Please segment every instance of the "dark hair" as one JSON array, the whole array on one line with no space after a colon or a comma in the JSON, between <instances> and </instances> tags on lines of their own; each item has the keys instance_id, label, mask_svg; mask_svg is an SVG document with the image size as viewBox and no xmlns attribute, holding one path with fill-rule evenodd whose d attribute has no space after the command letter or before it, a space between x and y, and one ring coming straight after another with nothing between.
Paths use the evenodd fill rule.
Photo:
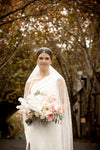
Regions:
<instances>
[{"instance_id":1,"label":"dark hair","mask_svg":"<svg viewBox=\"0 0 100 150\"><path fill-rule=\"evenodd\" d=\"M52 61L52 53L51 49L50 49L46 47L43 47L37 50L36 60L37 60L39 55L42 53L47 53L50 57Z\"/></svg>"}]
</instances>

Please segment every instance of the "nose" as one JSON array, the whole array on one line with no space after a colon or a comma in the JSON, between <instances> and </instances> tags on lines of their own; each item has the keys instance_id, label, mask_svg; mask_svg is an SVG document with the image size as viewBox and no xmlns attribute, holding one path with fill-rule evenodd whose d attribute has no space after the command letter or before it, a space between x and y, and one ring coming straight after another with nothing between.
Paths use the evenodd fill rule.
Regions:
<instances>
[{"instance_id":1,"label":"nose","mask_svg":"<svg viewBox=\"0 0 100 150\"><path fill-rule=\"evenodd\" d=\"M43 59L43 62L45 62L45 59Z\"/></svg>"}]
</instances>

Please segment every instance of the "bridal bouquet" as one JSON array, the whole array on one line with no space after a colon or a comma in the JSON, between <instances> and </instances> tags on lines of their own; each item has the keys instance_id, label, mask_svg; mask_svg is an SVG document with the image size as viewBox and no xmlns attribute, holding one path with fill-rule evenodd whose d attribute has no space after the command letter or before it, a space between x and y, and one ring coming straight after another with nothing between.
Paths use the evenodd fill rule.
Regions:
<instances>
[{"instance_id":1,"label":"bridal bouquet","mask_svg":"<svg viewBox=\"0 0 100 150\"><path fill-rule=\"evenodd\" d=\"M32 120L37 120L37 118L40 122L45 123L47 123L52 121L56 123L60 123L60 122L62 119L62 109L60 105L56 104L56 99L55 95L51 95L47 96L46 94L42 93L41 94L38 90L34 95L29 95L27 100L25 100L22 98L20 98L18 99L21 104L22 105L17 106L17 109L19 109L23 112L26 112L27 109L32 116L32 119L28 118L24 121L29 125L34 121Z\"/></svg>"}]
</instances>

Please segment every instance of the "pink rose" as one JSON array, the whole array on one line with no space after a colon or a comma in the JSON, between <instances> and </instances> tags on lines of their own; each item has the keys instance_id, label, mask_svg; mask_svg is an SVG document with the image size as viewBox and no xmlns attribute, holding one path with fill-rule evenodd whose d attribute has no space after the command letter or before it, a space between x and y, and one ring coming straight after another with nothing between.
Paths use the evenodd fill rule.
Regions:
<instances>
[{"instance_id":1,"label":"pink rose","mask_svg":"<svg viewBox=\"0 0 100 150\"><path fill-rule=\"evenodd\" d=\"M47 117L48 121L52 121L54 117L54 114L52 112L48 112Z\"/></svg>"},{"instance_id":2,"label":"pink rose","mask_svg":"<svg viewBox=\"0 0 100 150\"><path fill-rule=\"evenodd\" d=\"M55 109L55 105L53 104L51 105L50 105L49 109L50 111L54 111Z\"/></svg>"},{"instance_id":3,"label":"pink rose","mask_svg":"<svg viewBox=\"0 0 100 150\"><path fill-rule=\"evenodd\" d=\"M62 113L62 109L61 106L58 106L57 108L57 112L60 113Z\"/></svg>"}]
</instances>

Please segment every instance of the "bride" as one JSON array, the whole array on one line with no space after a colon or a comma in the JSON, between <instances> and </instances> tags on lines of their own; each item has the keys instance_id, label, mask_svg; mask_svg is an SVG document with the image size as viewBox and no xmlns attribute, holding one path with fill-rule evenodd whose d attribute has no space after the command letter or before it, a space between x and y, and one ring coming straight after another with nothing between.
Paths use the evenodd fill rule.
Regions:
<instances>
[{"instance_id":1,"label":"bride","mask_svg":"<svg viewBox=\"0 0 100 150\"><path fill-rule=\"evenodd\" d=\"M38 91L46 93L48 95L52 94L53 96L55 93L56 97L56 103L61 105L63 110L63 115L61 123L57 124L59 123L50 122L46 125L41 124L38 120L33 121L31 125L27 125L25 122L26 117L27 118L31 118L32 120L32 116L27 110L27 112L23 114L24 125L26 140L27 144L26 145L26 150L73 150L73 146L72 129L71 115L69 98L68 95L67 88L64 80L62 76L51 66L52 60L52 52L49 48L43 47L43 48L38 49L36 58L37 64L35 68L29 77L26 83L25 88L24 95L24 99L27 100L27 98L30 94L31 96L33 95Z\"/></svg>"}]
</instances>

